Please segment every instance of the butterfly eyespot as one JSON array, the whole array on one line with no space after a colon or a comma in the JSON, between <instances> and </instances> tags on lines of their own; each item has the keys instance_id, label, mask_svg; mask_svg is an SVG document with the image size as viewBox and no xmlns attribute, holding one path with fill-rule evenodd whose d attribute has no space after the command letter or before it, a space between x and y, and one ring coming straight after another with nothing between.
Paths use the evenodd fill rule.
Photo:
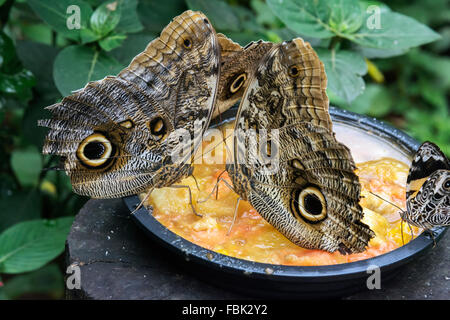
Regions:
<instances>
[{"instance_id":1,"label":"butterfly eyespot","mask_svg":"<svg viewBox=\"0 0 450 320\"><path fill-rule=\"evenodd\" d=\"M83 140L80 144L77 150L76 155L82 164L90 168L103 168L112 162L115 150L114 146L106 136L100 133L95 133Z\"/></svg>"},{"instance_id":2,"label":"butterfly eyespot","mask_svg":"<svg viewBox=\"0 0 450 320\"><path fill-rule=\"evenodd\" d=\"M300 72L298 67L296 65L289 67L289 74L291 77L295 77L299 76Z\"/></svg>"},{"instance_id":3,"label":"butterfly eyespot","mask_svg":"<svg viewBox=\"0 0 450 320\"><path fill-rule=\"evenodd\" d=\"M443 184L444 189L448 191L450 191L450 178L449 178L445 180Z\"/></svg>"},{"instance_id":4,"label":"butterfly eyespot","mask_svg":"<svg viewBox=\"0 0 450 320\"><path fill-rule=\"evenodd\" d=\"M297 217L302 218L305 222L316 223L321 221L327 217L327 207L325 199L322 193L319 189L315 187L310 186L305 188L297 193L293 200L293 210Z\"/></svg>"},{"instance_id":5,"label":"butterfly eyespot","mask_svg":"<svg viewBox=\"0 0 450 320\"><path fill-rule=\"evenodd\" d=\"M158 141L159 140L162 139L165 135L167 131L167 129L163 119L160 117L156 117L148 123L149 128L152 135L156 137Z\"/></svg>"},{"instance_id":6,"label":"butterfly eyespot","mask_svg":"<svg viewBox=\"0 0 450 320\"><path fill-rule=\"evenodd\" d=\"M184 39L183 44L183 46L187 49L191 49L192 47L192 41L189 39Z\"/></svg>"},{"instance_id":7,"label":"butterfly eyespot","mask_svg":"<svg viewBox=\"0 0 450 320\"><path fill-rule=\"evenodd\" d=\"M233 93L237 92L243 85L245 82L247 78L247 77L246 73L242 73L236 78L235 79L232 83L230 87L230 92Z\"/></svg>"}]
</instances>

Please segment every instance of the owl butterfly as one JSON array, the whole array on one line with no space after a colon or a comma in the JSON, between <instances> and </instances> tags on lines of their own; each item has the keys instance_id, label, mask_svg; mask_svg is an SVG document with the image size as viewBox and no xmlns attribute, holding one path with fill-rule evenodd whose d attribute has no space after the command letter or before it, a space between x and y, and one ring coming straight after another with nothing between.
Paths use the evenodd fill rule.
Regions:
<instances>
[{"instance_id":1,"label":"owl butterfly","mask_svg":"<svg viewBox=\"0 0 450 320\"><path fill-rule=\"evenodd\" d=\"M416 152L412 162L407 180L406 195L406 202L407 210L400 213L403 220L414 226L428 230L434 227L450 225L450 162L438 147L434 144L430 142L424 142Z\"/></svg>"},{"instance_id":2,"label":"owl butterfly","mask_svg":"<svg viewBox=\"0 0 450 320\"><path fill-rule=\"evenodd\" d=\"M248 48L242 48L222 35L217 35L206 17L200 12L185 11L164 28L160 36L151 42L142 53L136 56L129 65L116 76L109 76L99 81L92 82L56 104L48 107L52 114L52 119L42 120L38 124L50 128L43 147L43 154L55 154L63 157L65 171L70 177L73 189L76 193L96 198L115 198L139 193L149 189L169 186L192 173L189 155L194 155L213 114L217 92L226 92L220 85L231 86L232 94L222 95L216 108L226 110L242 95L245 81L233 80L234 74L227 74L227 69L243 75L244 65L249 60L245 56L262 55L257 43ZM191 151L174 162L172 156L187 147ZM240 69L227 66L227 56L240 63ZM194 138L181 141L177 130L187 133ZM221 65L221 48L224 49L225 65ZM221 74L221 67L226 71Z\"/></svg>"},{"instance_id":3,"label":"owl butterfly","mask_svg":"<svg viewBox=\"0 0 450 320\"><path fill-rule=\"evenodd\" d=\"M325 91L327 82L323 64L309 44L299 38L276 45L263 57L251 76L237 113L235 126L233 163L227 165L227 170L233 183L234 189L242 199L246 200L272 225L294 243L304 248L326 250L332 252L338 250L343 254L363 251L374 234L367 225L361 222L363 215L362 209L359 204L360 194L360 182L354 172L355 166L349 149L335 139L328 110L328 98Z\"/></svg>"}]
</instances>

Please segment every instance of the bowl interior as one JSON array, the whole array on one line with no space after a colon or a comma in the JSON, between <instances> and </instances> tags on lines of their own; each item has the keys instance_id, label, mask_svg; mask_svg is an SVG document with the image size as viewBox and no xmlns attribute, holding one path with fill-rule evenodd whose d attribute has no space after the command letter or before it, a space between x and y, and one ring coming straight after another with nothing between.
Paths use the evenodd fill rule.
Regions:
<instances>
[{"instance_id":1,"label":"bowl interior","mask_svg":"<svg viewBox=\"0 0 450 320\"><path fill-rule=\"evenodd\" d=\"M414 240L403 246L390 252L373 258L350 263L322 266L293 266L266 264L230 257L201 247L186 240L167 229L157 221L147 209L141 207L133 216L134 220L151 237L186 260L204 266L209 270L213 270L231 275L236 278L253 279L265 279L280 283L288 281L292 283L308 281L320 282L339 281L366 277L368 267L374 265L386 271L393 270L404 264L425 251L433 245L433 239L424 232ZM388 156L409 164L414 152L419 146L418 142L406 134L378 120L357 114L331 107L330 111L333 121L337 139L347 145L351 150L355 157L356 162L366 161ZM138 196L124 197L125 203L132 212L140 202ZM223 114L221 122L215 121L214 126L233 119L235 110L231 109ZM437 228L433 230L435 240L439 241L445 232L447 228ZM360 135L364 137L362 144L354 144L354 135ZM300 287L293 290L302 290Z\"/></svg>"}]
</instances>

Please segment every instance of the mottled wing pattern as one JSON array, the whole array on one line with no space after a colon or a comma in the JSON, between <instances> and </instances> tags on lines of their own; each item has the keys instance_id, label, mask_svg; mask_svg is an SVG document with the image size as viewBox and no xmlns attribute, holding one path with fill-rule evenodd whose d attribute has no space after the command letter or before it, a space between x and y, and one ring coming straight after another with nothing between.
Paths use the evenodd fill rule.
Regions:
<instances>
[{"instance_id":1,"label":"mottled wing pattern","mask_svg":"<svg viewBox=\"0 0 450 320\"><path fill-rule=\"evenodd\" d=\"M407 179L406 194L407 198L408 198L419 190L428 177L436 171L441 169L450 170L450 162L435 143L426 141L419 147L414 156Z\"/></svg>"},{"instance_id":2,"label":"mottled wing pattern","mask_svg":"<svg viewBox=\"0 0 450 320\"><path fill-rule=\"evenodd\" d=\"M255 128L277 128L297 122L301 119L332 130L332 123L328 112L329 102L326 92L327 80L323 64L319 59L316 53L309 44L298 38L273 47L255 69L254 80L249 83L247 98L242 101L237 119L237 128L245 130Z\"/></svg>"},{"instance_id":3,"label":"mottled wing pattern","mask_svg":"<svg viewBox=\"0 0 450 320\"><path fill-rule=\"evenodd\" d=\"M326 250L332 252L338 250L343 253L362 252L374 234L369 227L361 222L363 215L362 209L359 204L360 188L359 180L354 172L355 166L348 148L336 140L333 133L323 127L307 122L300 123L280 128L278 140L275 144L279 146L276 151L272 148L272 158L278 152L279 169L270 174L265 167L254 169L250 182L252 186L248 195L249 200L258 212L289 239L293 242L305 248Z\"/></svg>"},{"instance_id":4,"label":"mottled wing pattern","mask_svg":"<svg viewBox=\"0 0 450 320\"><path fill-rule=\"evenodd\" d=\"M309 44L299 38L272 48L259 65L249 83L239 109L235 127L234 164L227 167L235 189L242 198L247 199L264 218L294 243L305 248L326 250L333 252L337 250L343 253L359 252L363 251L374 234L369 227L361 222L363 215L362 209L359 204L360 190L359 178L354 173L355 166L349 150L335 139L328 110L328 99L326 95L326 77L323 65ZM270 142L266 147L264 141Z\"/></svg>"},{"instance_id":5,"label":"mottled wing pattern","mask_svg":"<svg viewBox=\"0 0 450 320\"><path fill-rule=\"evenodd\" d=\"M211 118L220 74L220 48L214 30L205 16L197 12L187 11L174 19L162 32L159 38L154 39L118 76L109 76L99 81L89 83L82 89L65 98L59 103L49 107L53 119L40 121L40 125L50 128L43 149L43 153L61 155L64 160L64 167L71 180L75 192L95 198L112 198L139 193L150 187L158 187L170 185L188 173L190 168L188 155L175 164L172 160L171 154L179 149L181 144L177 135L172 134L175 130L182 129L195 137L188 147L194 150L198 146ZM195 127L200 128L200 134L193 135Z\"/></svg>"},{"instance_id":6,"label":"mottled wing pattern","mask_svg":"<svg viewBox=\"0 0 450 320\"><path fill-rule=\"evenodd\" d=\"M222 34L218 34L218 39L221 49L221 72L215 110L213 116L214 117L227 110L242 98L242 96L247 86L248 80L252 71L258 64L260 60L270 49L274 44L270 42L259 41L250 43L246 46L242 47Z\"/></svg>"},{"instance_id":7,"label":"mottled wing pattern","mask_svg":"<svg viewBox=\"0 0 450 320\"><path fill-rule=\"evenodd\" d=\"M425 142L420 146L415 155L413 160L407 180L407 211L402 213L402 218L411 224L421 228L428 229L439 226L450 226L450 162L435 143Z\"/></svg>"}]
</instances>

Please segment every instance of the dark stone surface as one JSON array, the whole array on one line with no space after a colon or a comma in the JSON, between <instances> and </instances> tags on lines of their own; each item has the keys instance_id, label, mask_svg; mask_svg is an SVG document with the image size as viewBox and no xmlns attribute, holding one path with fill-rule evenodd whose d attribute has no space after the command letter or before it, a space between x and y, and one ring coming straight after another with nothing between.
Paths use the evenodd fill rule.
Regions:
<instances>
[{"instance_id":1,"label":"dark stone surface","mask_svg":"<svg viewBox=\"0 0 450 320\"><path fill-rule=\"evenodd\" d=\"M89 200L77 216L67 240L66 256L68 265L73 264L80 266L81 272L81 290L67 290L66 295L68 299L88 298L93 299L240 299L252 298L239 292L239 288L232 292L212 285L201 279L201 275L195 275L183 269L183 265L173 255L146 236L131 219L128 210L120 199L115 200ZM361 292L344 298L345 299L450 299L450 236L446 235L434 249L402 268L395 278L385 283L381 277L381 289Z\"/></svg>"}]
</instances>

